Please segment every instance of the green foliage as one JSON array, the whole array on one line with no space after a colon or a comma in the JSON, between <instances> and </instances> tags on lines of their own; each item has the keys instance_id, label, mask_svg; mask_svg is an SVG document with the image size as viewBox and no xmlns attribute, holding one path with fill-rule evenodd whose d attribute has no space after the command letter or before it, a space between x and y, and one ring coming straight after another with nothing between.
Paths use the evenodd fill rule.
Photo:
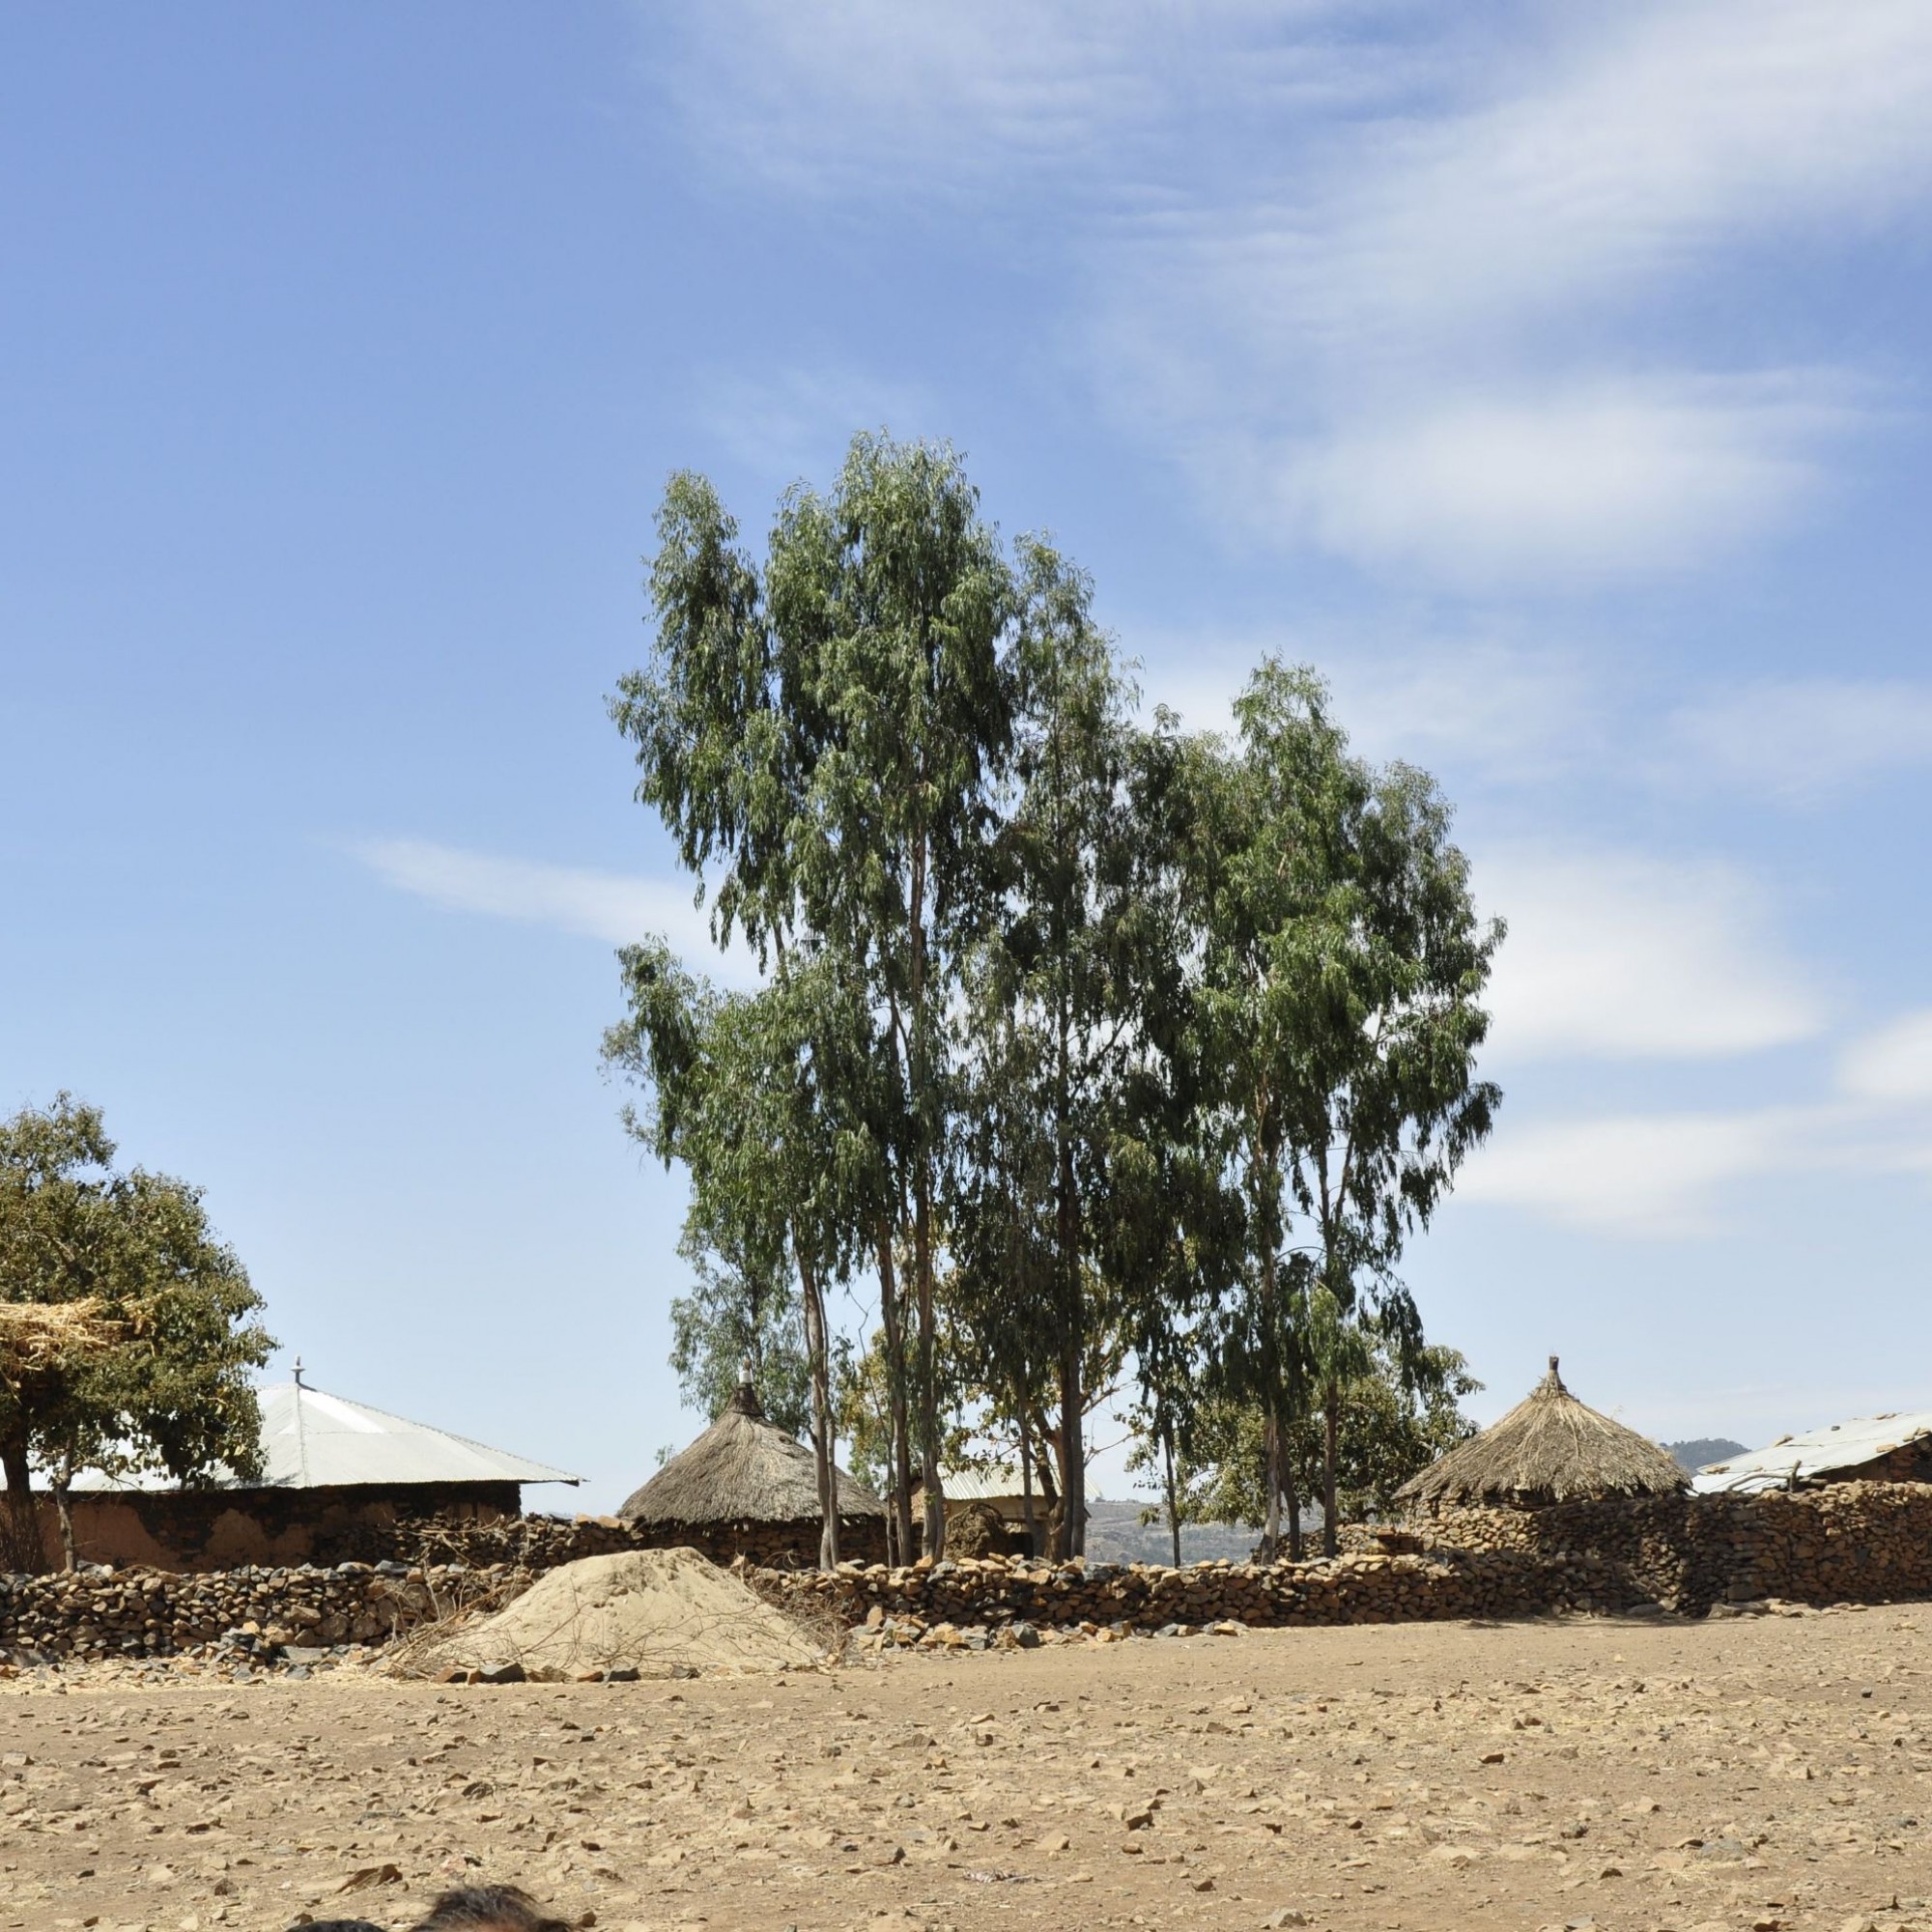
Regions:
<instances>
[{"instance_id":1,"label":"green foliage","mask_svg":"<svg viewBox=\"0 0 1932 1932\"><path fill-rule=\"evenodd\" d=\"M61 1489L76 1468L96 1466L120 1475L156 1470L189 1485L225 1469L243 1479L259 1473L259 1411L249 1372L264 1365L274 1346L256 1319L262 1304L237 1256L213 1234L197 1188L143 1170L118 1171L99 1111L62 1095L47 1110L25 1110L0 1124L0 1303L74 1322L71 1345L0 1349L0 1454L9 1481L8 1562L34 1570L42 1563L29 1486L31 1467L46 1470Z\"/></svg>"},{"instance_id":2,"label":"green foliage","mask_svg":"<svg viewBox=\"0 0 1932 1932\"><path fill-rule=\"evenodd\" d=\"M788 491L758 560L702 477L674 476L658 514L650 661L621 682L611 712L638 755L638 798L663 819L722 939L743 936L768 975L759 994L723 998L652 943L623 952L628 1012L606 1051L647 1094L632 1128L693 1178L686 1244L701 1282L678 1306L679 1372L713 1400L745 1348L782 1360L802 1328L815 1440L843 1426L891 1496L903 1546L915 1453L926 1481L928 1548L940 1541L936 1474L965 1415L990 1439L1026 1443L1062 1497L1056 1547L1080 1549L1088 1412L1130 1364L1149 1442L1194 1466L1228 1417L1262 1417L1270 1532L1286 1493L1307 1493L1306 1431L1324 1406L1342 1422L1378 1349L1423 1384L1432 1359L1397 1265L1490 1124L1498 1096L1474 1066L1489 1023L1481 1002L1501 926L1478 922L1447 806L1425 774L1353 757L1315 673L1267 661L1237 702L1236 739L1184 736L1164 713L1145 726L1085 576L1039 537L1004 547L951 448L859 436L830 491ZM875 1271L879 1325L834 1405L826 1289ZM1345 1484L1342 1442L1320 1481Z\"/></svg>"},{"instance_id":3,"label":"green foliage","mask_svg":"<svg viewBox=\"0 0 1932 1932\"><path fill-rule=\"evenodd\" d=\"M748 1375L766 1418L794 1435L805 1436L811 1427L810 1365L807 1356L802 1314L795 1300L780 1297L703 1250L686 1249L696 1279L692 1292L669 1303L672 1339L670 1361L679 1378L681 1400L716 1420Z\"/></svg>"},{"instance_id":4,"label":"green foliage","mask_svg":"<svg viewBox=\"0 0 1932 1932\"><path fill-rule=\"evenodd\" d=\"M1459 1404L1480 1388L1459 1350L1427 1345L1410 1352L1406 1373L1401 1349L1383 1337L1370 1345L1365 1365L1341 1382L1336 1511L1341 1521L1386 1520L1395 1512L1394 1495L1401 1485L1476 1430ZM1178 1464L1181 1521L1263 1523L1266 1512L1264 1417L1259 1404L1224 1398L1204 1404ZM1299 1415L1285 1433L1289 1473L1301 1496L1318 1491L1323 1468L1323 1433L1319 1413ZM1137 1450L1134 1467L1152 1473L1156 1465L1151 1444Z\"/></svg>"}]
</instances>

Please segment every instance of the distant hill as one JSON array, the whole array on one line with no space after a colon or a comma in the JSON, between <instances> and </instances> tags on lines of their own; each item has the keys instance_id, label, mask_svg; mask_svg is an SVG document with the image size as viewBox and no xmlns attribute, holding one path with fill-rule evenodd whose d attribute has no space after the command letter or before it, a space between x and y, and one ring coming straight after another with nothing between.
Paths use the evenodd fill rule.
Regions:
<instances>
[{"instance_id":1,"label":"distant hill","mask_svg":"<svg viewBox=\"0 0 1932 1932\"><path fill-rule=\"evenodd\" d=\"M1662 1445L1686 1471L1693 1474L1710 1463L1730 1459L1746 1453L1747 1445L1724 1438L1697 1438Z\"/></svg>"},{"instance_id":2,"label":"distant hill","mask_svg":"<svg viewBox=\"0 0 1932 1932\"><path fill-rule=\"evenodd\" d=\"M1171 1561L1172 1546L1165 1520L1144 1525L1138 1520L1142 1502L1090 1499L1086 1546L1089 1559L1121 1562L1135 1561L1161 1564ZM1184 1524L1180 1533L1183 1564L1219 1558L1241 1562L1251 1555L1261 1536L1259 1527L1228 1524ZM1319 1534L1321 1520L1320 1506L1306 1506L1303 1512L1303 1531Z\"/></svg>"}]
</instances>

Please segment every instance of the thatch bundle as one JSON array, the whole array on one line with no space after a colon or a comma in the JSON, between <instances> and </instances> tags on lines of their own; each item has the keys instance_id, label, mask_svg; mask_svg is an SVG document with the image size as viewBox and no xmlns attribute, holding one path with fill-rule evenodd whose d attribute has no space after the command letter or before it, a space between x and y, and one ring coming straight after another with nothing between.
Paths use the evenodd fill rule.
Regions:
<instances>
[{"instance_id":1,"label":"thatch bundle","mask_svg":"<svg viewBox=\"0 0 1932 1932\"><path fill-rule=\"evenodd\" d=\"M59 1361L102 1352L124 1339L128 1325L101 1316L102 1302L96 1296L71 1302L50 1304L0 1302L0 1374L21 1374L48 1367Z\"/></svg>"},{"instance_id":2,"label":"thatch bundle","mask_svg":"<svg viewBox=\"0 0 1932 1932\"><path fill-rule=\"evenodd\" d=\"M700 1527L764 1523L792 1523L819 1518L820 1508L812 1452L764 1417L753 1389L748 1383L740 1387L717 1421L618 1507L618 1516L639 1523ZM840 1469L837 1473L838 1512L841 1519L884 1518L883 1502Z\"/></svg>"},{"instance_id":3,"label":"thatch bundle","mask_svg":"<svg viewBox=\"0 0 1932 1932\"><path fill-rule=\"evenodd\" d=\"M1451 1450L1396 1492L1405 1503L1433 1509L1461 1504L1497 1503L1529 1506L1603 1496L1663 1494L1686 1490L1689 1479L1673 1458L1651 1440L1577 1401L1560 1380L1557 1358L1551 1355L1548 1375L1525 1400L1487 1430Z\"/></svg>"}]
</instances>

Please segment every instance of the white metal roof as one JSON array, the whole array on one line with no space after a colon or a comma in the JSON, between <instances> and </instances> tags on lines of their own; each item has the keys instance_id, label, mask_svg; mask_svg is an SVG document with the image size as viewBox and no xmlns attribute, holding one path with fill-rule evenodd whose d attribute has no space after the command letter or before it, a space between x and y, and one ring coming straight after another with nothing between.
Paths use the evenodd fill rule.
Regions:
<instances>
[{"instance_id":1,"label":"white metal roof","mask_svg":"<svg viewBox=\"0 0 1932 1932\"><path fill-rule=\"evenodd\" d=\"M941 1491L949 1502L1012 1499L1022 1496L1022 1478L1017 1463L995 1464L966 1468L942 1468L940 1473ZM1032 1486L1037 1499L1042 1495L1042 1486L1037 1472Z\"/></svg>"},{"instance_id":2,"label":"white metal roof","mask_svg":"<svg viewBox=\"0 0 1932 1932\"><path fill-rule=\"evenodd\" d=\"M259 1389L266 1487L299 1489L360 1485L476 1483L580 1483L581 1477L293 1381ZM165 1478L128 1484L89 1470L76 1475L74 1490L171 1489Z\"/></svg>"},{"instance_id":3,"label":"white metal roof","mask_svg":"<svg viewBox=\"0 0 1932 1932\"><path fill-rule=\"evenodd\" d=\"M1696 1493L1761 1491L1782 1487L1795 1479L1799 1483L1859 1465L1932 1435L1932 1410L1855 1419L1780 1438L1766 1448L1705 1466L1692 1481Z\"/></svg>"}]
</instances>

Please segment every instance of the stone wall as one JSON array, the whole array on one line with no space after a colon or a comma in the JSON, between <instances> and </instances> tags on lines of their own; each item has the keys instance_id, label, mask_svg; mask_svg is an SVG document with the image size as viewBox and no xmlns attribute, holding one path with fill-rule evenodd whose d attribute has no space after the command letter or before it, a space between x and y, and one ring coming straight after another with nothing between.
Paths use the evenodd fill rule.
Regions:
<instances>
[{"instance_id":1,"label":"stone wall","mask_svg":"<svg viewBox=\"0 0 1932 1932\"><path fill-rule=\"evenodd\" d=\"M26 1662L174 1655L224 1647L243 1654L275 1652L288 1645L320 1648L346 1643L377 1644L487 1589L514 1582L511 1571L350 1563L330 1568L245 1568L203 1574L89 1568L72 1574L0 1577L0 1653Z\"/></svg>"},{"instance_id":2,"label":"stone wall","mask_svg":"<svg viewBox=\"0 0 1932 1932\"><path fill-rule=\"evenodd\" d=\"M1577 1553L1596 1558L1616 1574L1631 1593L1697 1615L1716 1605L1776 1598L1805 1604L1898 1600L1932 1596L1932 1485L1859 1482L1793 1492L1607 1500L1533 1510L1489 1509L1448 1512L1412 1522L1427 1547L1536 1554Z\"/></svg>"},{"instance_id":3,"label":"stone wall","mask_svg":"<svg viewBox=\"0 0 1932 1932\"><path fill-rule=\"evenodd\" d=\"M433 1562L512 1566L540 1572L583 1557L642 1548L692 1548L722 1565L741 1559L757 1567L791 1569L817 1565L820 1526L816 1518L790 1523L746 1523L704 1529L634 1524L613 1517L529 1517L484 1522L427 1520L399 1525L381 1553L410 1564ZM867 1564L884 1560L886 1528L882 1519L841 1519L840 1560Z\"/></svg>"},{"instance_id":4,"label":"stone wall","mask_svg":"<svg viewBox=\"0 0 1932 1932\"><path fill-rule=\"evenodd\" d=\"M1583 1505L1537 1512L1465 1512L1422 1525L1420 1550L1354 1553L1301 1565L1213 1562L1178 1570L1150 1565L1069 1564L993 1556L888 1570L882 1563L847 1563L830 1577L793 1567L743 1571L773 1601L904 1641L982 1641L992 1630L1082 1628L1102 1633L1223 1625L1260 1627L1516 1616L1552 1610L1619 1611L1652 1604L1691 1613L1771 1598L1812 1604L1932 1599L1932 1486L1861 1483L1799 1492ZM294 1645L374 1644L486 1591L512 1592L537 1572L581 1556L643 1546L640 1533L611 1519L534 1519L443 1527L462 1559L190 1573L91 1569L71 1576L0 1577L0 1655L48 1661L221 1651L247 1656Z\"/></svg>"},{"instance_id":5,"label":"stone wall","mask_svg":"<svg viewBox=\"0 0 1932 1932\"><path fill-rule=\"evenodd\" d=\"M830 1610L847 1624L881 1629L904 1642L928 1634L1011 1625L1123 1631L1213 1626L1284 1627L1516 1616L1553 1609L1610 1610L1627 1606L1629 1592L1610 1567L1587 1556L1538 1555L1515 1550L1473 1552L1440 1549L1418 1554L1349 1554L1303 1565L1209 1562L1178 1570L1142 1564L1066 1564L996 1555L888 1570L881 1566L842 1568L838 1574L759 1572L753 1580L776 1603L806 1613Z\"/></svg>"}]
</instances>

